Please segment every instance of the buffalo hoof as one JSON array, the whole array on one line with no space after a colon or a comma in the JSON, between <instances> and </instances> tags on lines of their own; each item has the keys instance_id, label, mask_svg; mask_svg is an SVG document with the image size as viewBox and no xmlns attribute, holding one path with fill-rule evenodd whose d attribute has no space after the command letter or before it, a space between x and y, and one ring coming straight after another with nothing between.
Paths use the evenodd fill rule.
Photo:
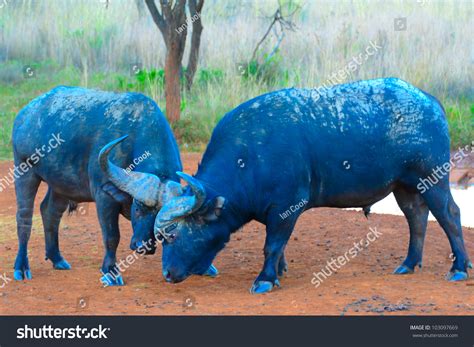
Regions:
<instances>
[{"instance_id":1,"label":"buffalo hoof","mask_svg":"<svg viewBox=\"0 0 474 347\"><path fill-rule=\"evenodd\" d=\"M393 273L396 274L412 274L415 272L413 271L415 270L411 269L405 265L402 264L395 269Z\"/></svg>"},{"instance_id":2,"label":"buffalo hoof","mask_svg":"<svg viewBox=\"0 0 474 347\"><path fill-rule=\"evenodd\" d=\"M103 275L100 280L101 280L101 282L105 287L110 286L124 286L124 283L123 279L121 275L115 276L111 276L107 274L108 275Z\"/></svg>"},{"instance_id":3,"label":"buffalo hoof","mask_svg":"<svg viewBox=\"0 0 474 347\"><path fill-rule=\"evenodd\" d=\"M453 272L450 271L446 276L446 279L451 282L458 281L468 280L468 276L467 272L459 271L460 270L456 270Z\"/></svg>"},{"instance_id":4,"label":"buffalo hoof","mask_svg":"<svg viewBox=\"0 0 474 347\"><path fill-rule=\"evenodd\" d=\"M28 269L24 269L26 270L14 270L14 280L20 281L21 280L28 280L32 279L31 271Z\"/></svg>"},{"instance_id":5,"label":"buffalo hoof","mask_svg":"<svg viewBox=\"0 0 474 347\"><path fill-rule=\"evenodd\" d=\"M212 264L211 265L209 268L203 275L211 277L216 277L219 273L219 272L216 267Z\"/></svg>"},{"instance_id":6,"label":"buffalo hoof","mask_svg":"<svg viewBox=\"0 0 474 347\"><path fill-rule=\"evenodd\" d=\"M53 264L53 268L57 270L70 270L71 268L70 264L64 259L61 260Z\"/></svg>"},{"instance_id":7,"label":"buffalo hoof","mask_svg":"<svg viewBox=\"0 0 474 347\"><path fill-rule=\"evenodd\" d=\"M280 287L280 284L278 280L274 280L276 281L273 283L269 281L256 281L251 288L250 291L253 294L260 294L270 292L273 288L275 286Z\"/></svg>"}]
</instances>

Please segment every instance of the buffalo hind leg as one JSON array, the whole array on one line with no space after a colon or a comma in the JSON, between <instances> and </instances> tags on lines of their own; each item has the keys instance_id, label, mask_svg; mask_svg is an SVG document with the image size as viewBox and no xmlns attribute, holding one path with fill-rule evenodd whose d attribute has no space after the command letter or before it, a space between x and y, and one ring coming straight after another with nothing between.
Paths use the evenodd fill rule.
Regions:
<instances>
[{"instance_id":1,"label":"buffalo hind leg","mask_svg":"<svg viewBox=\"0 0 474 347\"><path fill-rule=\"evenodd\" d=\"M31 234L32 224L32 220L34 205L34 201L41 179L31 171L29 171L16 179L15 184L17 203L17 211L16 216L19 247L14 266L14 279L16 280L31 279L32 277L28 260L28 242Z\"/></svg>"},{"instance_id":2,"label":"buffalo hind leg","mask_svg":"<svg viewBox=\"0 0 474 347\"><path fill-rule=\"evenodd\" d=\"M288 265L285 257L284 250L283 248L283 250L278 263L278 275L279 277L283 276L284 273L288 271Z\"/></svg>"},{"instance_id":3,"label":"buffalo hind leg","mask_svg":"<svg viewBox=\"0 0 474 347\"><path fill-rule=\"evenodd\" d=\"M46 196L40 206L44 229L45 239L45 246L46 258L51 260L55 269L60 270L68 270L71 268L68 262L64 259L60 253L59 247L58 232L61 219L68 205L69 200L54 192L49 188Z\"/></svg>"},{"instance_id":4,"label":"buffalo hind leg","mask_svg":"<svg viewBox=\"0 0 474 347\"><path fill-rule=\"evenodd\" d=\"M279 215L276 213L271 215L268 219L266 230L266 239L264 249L265 260L262 270L254 282L250 290L254 294L258 294L268 292L272 290L274 286L280 287L280 284L277 276L279 272L283 273L283 269L286 262L284 258L284 249L290 237L298 217L297 213L282 220Z\"/></svg>"},{"instance_id":5,"label":"buffalo hind leg","mask_svg":"<svg viewBox=\"0 0 474 347\"><path fill-rule=\"evenodd\" d=\"M99 191L96 195L96 202L97 212L102 232L105 250L105 254L101 270L102 274L101 281L104 286L111 286L124 285L123 279L119 269L116 263L116 252L120 239L120 235L118 221L121 209L121 205L115 201L115 200L99 190Z\"/></svg>"},{"instance_id":6,"label":"buffalo hind leg","mask_svg":"<svg viewBox=\"0 0 474 347\"><path fill-rule=\"evenodd\" d=\"M464 280L468 278L467 268L472 266L466 251L464 243L460 218L460 211L453 199L449 188L449 184L446 177L446 182L441 182L437 185L432 187L421 195L432 213L447 235L454 257L453 264L446 278L451 281L455 281Z\"/></svg>"},{"instance_id":7,"label":"buffalo hind leg","mask_svg":"<svg viewBox=\"0 0 474 347\"><path fill-rule=\"evenodd\" d=\"M422 257L424 241L427 225L429 210L419 192L410 192L403 188L398 188L394 191L394 195L399 206L406 218L409 226L410 233L410 237L407 257L402 264L395 269L394 274L406 274L413 273L416 266L422 267Z\"/></svg>"}]
</instances>

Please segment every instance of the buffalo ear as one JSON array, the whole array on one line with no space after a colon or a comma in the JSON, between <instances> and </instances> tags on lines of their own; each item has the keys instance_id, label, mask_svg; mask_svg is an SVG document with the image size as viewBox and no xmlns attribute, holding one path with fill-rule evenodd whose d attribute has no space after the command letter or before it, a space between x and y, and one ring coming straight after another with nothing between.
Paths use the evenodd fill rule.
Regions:
<instances>
[{"instance_id":1,"label":"buffalo ear","mask_svg":"<svg viewBox=\"0 0 474 347\"><path fill-rule=\"evenodd\" d=\"M209 201L205 206L201 215L204 220L209 221L214 221L218 219L222 212L225 202L225 198L221 196L219 196Z\"/></svg>"},{"instance_id":2,"label":"buffalo ear","mask_svg":"<svg viewBox=\"0 0 474 347\"><path fill-rule=\"evenodd\" d=\"M128 194L122 191L116 187L113 183L109 182L107 182L102 186L102 190L104 191L115 200L120 203L123 204L131 204L132 200L132 197Z\"/></svg>"}]
</instances>

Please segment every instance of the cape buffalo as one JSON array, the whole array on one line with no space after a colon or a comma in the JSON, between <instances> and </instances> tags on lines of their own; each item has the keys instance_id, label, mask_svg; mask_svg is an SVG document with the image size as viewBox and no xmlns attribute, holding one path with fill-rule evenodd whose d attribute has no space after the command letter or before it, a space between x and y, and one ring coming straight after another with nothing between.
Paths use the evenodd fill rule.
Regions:
<instances>
[{"instance_id":1,"label":"cape buffalo","mask_svg":"<svg viewBox=\"0 0 474 347\"><path fill-rule=\"evenodd\" d=\"M287 269L284 250L298 218L303 211L315 207L360 207L367 211L368 207L393 192L409 224L410 238L407 258L394 272L400 274L412 273L416 265L421 265L423 243L429 210L433 213L449 239L455 260L448 275L449 280L462 280L468 277L467 268L470 264L463 240L459 209L451 197L448 175L444 176L436 185L422 193L416 189L420 179L430 175L434 169L450 160L450 142L444 109L434 97L399 79L386 78L339 85L326 89L287 89L266 94L244 103L227 114L216 127L195 177L178 173L189 184L184 193L165 204L156 218L155 232L163 244L163 275L168 282L180 282L190 275L203 273L234 232L244 224L254 219L266 225L265 262L251 289L253 293L266 292L279 285L278 277ZM302 202L306 202L289 214L284 211Z\"/></svg>"},{"instance_id":2,"label":"cape buffalo","mask_svg":"<svg viewBox=\"0 0 474 347\"><path fill-rule=\"evenodd\" d=\"M13 145L15 168L15 184L17 199L17 227L19 248L14 267L15 280L32 279L27 254L27 246L31 231L34 200L41 181L48 183L48 191L41 205L41 212L45 235L46 258L51 260L55 269L66 270L71 268L59 251L58 229L62 215L68 208L72 211L78 202L95 202L105 248L105 255L101 270L103 274L101 280L104 285L123 285L123 280L116 265L116 251L120 238L118 220L120 214L131 220L134 232L130 247L146 253L154 253L155 247L153 229L155 218L162 204L174 194L179 194L181 189L175 172L182 169L179 151L170 127L156 103L143 95L135 93L120 94L80 88L60 86L32 101L18 114L13 127ZM99 152L104 145L126 132L129 138L118 149L113 157L114 162L127 169L123 170L108 161L107 157L114 142L105 147L98 162ZM215 268L211 267L209 275L217 274Z\"/></svg>"}]
</instances>

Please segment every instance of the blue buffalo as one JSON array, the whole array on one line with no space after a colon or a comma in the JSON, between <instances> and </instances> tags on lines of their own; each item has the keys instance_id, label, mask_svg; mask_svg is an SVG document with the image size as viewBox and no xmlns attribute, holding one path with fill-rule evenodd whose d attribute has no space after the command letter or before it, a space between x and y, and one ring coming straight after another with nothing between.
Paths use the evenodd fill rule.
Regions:
<instances>
[{"instance_id":1,"label":"blue buffalo","mask_svg":"<svg viewBox=\"0 0 474 347\"><path fill-rule=\"evenodd\" d=\"M131 220L134 231L130 247L145 254L154 253L156 248L153 230L156 216L160 208L170 197L180 194L181 190L176 172L182 169L178 147L168 123L156 103L144 95L133 93L113 93L74 87L58 87L32 101L18 113L13 128L13 142L14 160L17 173L15 183L17 199L17 227L19 248L14 267L14 276L16 280L28 279L32 277L27 254L27 247L31 231L34 200L41 181L48 183L48 191L41 205L41 212L45 236L46 259L51 260L55 269L62 270L70 269L70 265L61 254L58 241L58 228L63 214L67 209L74 210L80 202L95 202L104 242L105 254L101 270L103 274L101 280L104 285L123 285L123 280L116 266L116 251L120 237L118 221L120 214ZM117 143L116 138L128 133L127 140L118 147L113 156L109 153Z\"/></svg>"},{"instance_id":2,"label":"blue buffalo","mask_svg":"<svg viewBox=\"0 0 474 347\"><path fill-rule=\"evenodd\" d=\"M154 231L163 244L162 264L164 278L170 282L179 282L191 275L204 273L217 254L229 240L231 234L251 220L256 220L266 225L265 258L263 268L251 287L253 293L267 292L280 285L278 277L287 269L284 250L298 218L305 210L316 207L361 207L367 212L372 204L393 193L408 222L410 233L408 256L395 271L396 275L412 273L416 266L421 266L423 246L429 211L434 215L448 237L455 259L447 278L452 281L463 280L468 277L467 267L472 267L465 249L460 221L460 211L450 192L448 176L443 177L436 185L423 192L417 190L420 180L431 175L433 170L450 160L450 141L445 113L441 104L432 96L400 79L386 78L339 85L326 89L286 89L262 95L242 104L227 114L216 127L195 177L182 173L177 173L188 183L182 194L169 200L158 213Z\"/></svg>"}]
</instances>

